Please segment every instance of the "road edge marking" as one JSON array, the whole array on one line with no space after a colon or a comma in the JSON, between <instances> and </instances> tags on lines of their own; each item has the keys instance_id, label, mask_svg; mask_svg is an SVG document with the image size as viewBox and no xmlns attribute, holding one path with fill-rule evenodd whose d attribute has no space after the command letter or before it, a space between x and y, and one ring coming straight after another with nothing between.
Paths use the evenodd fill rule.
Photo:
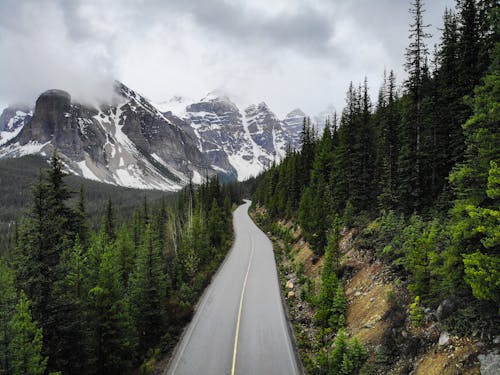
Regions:
<instances>
[{"instance_id":1,"label":"road edge marking","mask_svg":"<svg viewBox=\"0 0 500 375\"><path fill-rule=\"evenodd\" d=\"M233 356L232 364L231 375L235 374L236 361L237 355L238 342L240 323L243 303L246 287L248 277L252 262L254 253L254 244L253 239L250 235L251 245L251 253L246 273L240 298L239 310L238 312L234 343Z\"/></svg>"}]
</instances>

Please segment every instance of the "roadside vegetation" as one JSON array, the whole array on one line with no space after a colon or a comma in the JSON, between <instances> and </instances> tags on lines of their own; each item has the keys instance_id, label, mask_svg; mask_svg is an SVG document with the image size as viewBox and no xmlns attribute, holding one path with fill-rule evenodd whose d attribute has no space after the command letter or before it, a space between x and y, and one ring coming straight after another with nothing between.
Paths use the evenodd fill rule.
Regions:
<instances>
[{"instance_id":1,"label":"roadside vegetation","mask_svg":"<svg viewBox=\"0 0 500 375\"><path fill-rule=\"evenodd\" d=\"M304 120L301 151L289 150L281 165L275 165L251 182L255 187L254 207L267 231L280 234L274 226L283 221L297 224L305 241L311 246L313 262L323 262L318 287L308 299L314 310L314 324L320 329L337 333L322 342L322 347L306 367L309 373L348 374L359 372L360 366L345 365L335 354L342 345L359 353L363 352L355 342L339 345L335 340L343 340L345 320L345 286L339 281L348 270L339 268L339 234L355 231L354 246L391 268L411 295L410 301L399 300L408 307L408 314L415 329L428 323L429 313L441 307L453 311L440 315L437 323L441 330L450 332L460 337L470 335L491 343L498 333L500 308L500 107L500 78L499 9L495 2L467 0L457 2L456 9L446 9L440 44L431 59L426 46L427 35L423 1L414 0L411 7L410 43L406 51L406 70L409 76L399 88L394 73L384 74L385 79L375 104L371 103L366 78L360 86L351 84L347 91L346 106L340 116L327 121L323 135L318 135L308 119ZM359 363L364 356L356 354L353 359L346 353L346 363ZM397 360L397 350L386 356L384 366ZM284 237L279 236L285 249L291 246Z\"/></svg>"},{"instance_id":2,"label":"roadside vegetation","mask_svg":"<svg viewBox=\"0 0 500 375\"><path fill-rule=\"evenodd\" d=\"M146 199L127 217L115 210L111 198L104 207L101 224L96 231L92 229L87 218L85 194L81 190L78 199L71 199L72 193L66 185L61 160L54 153L49 170L41 172L38 181L32 188L31 206L10 241L11 245L0 253L0 374L111 374L152 373L158 360L174 347L183 328L190 321L194 305L232 243L232 206L239 198L231 185L221 186L216 178L196 188L190 185L168 202L161 200L152 207Z\"/></svg>"}]
</instances>

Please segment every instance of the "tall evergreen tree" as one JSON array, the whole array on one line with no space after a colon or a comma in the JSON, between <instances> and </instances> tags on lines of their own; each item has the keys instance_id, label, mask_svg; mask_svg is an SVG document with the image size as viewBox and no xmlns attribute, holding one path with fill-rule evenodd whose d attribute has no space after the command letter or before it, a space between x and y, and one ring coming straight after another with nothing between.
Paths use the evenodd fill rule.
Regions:
<instances>
[{"instance_id":1,"label":"tall evergreen tree","mask_svg":"<svg viewBox=\"0 0 500 375\"><path fill-rule=\"evenodd\" d=\"M456 200L454 204L451 229L452 237L452 244L443 255L444 259L443 275L444 281L443 289L452 290L458 294L465 292L464 279L474 288L480 284L481 279L478 275L483 267L483 276L494 275L493 271L498 272L499 261L498 256L499 251L498 234L499 223L498 218L499 201L500 195L496 193L497 166L500 165L500 134L498 124L500 113L498 104L500 100L500 43L497 43L494 55L494 61L489 73L484 79L483 84L477 88L473 102L474 114L464 125L464 129L466 140L466 150L464 162L456 166L449 176L455 190ZM463 259L468 267L469 277L465 279ZM479 295L487 295L484 291ZM498 291L497 286L492 289ZM490 272L486 271L489 266Z\"/></svg>"},{"instance_id":2,"label":"tall evergreen tree","mask_svg":"<svg viewBox=\"0 0 500 375\"><path fill-rule=\"evenodd\" d=\"M88 336L87 321L87 317L85 313L86 299L88 292L88 285L85 279L87 272L87 255L82 244L78 238L74 246L65 250L61 256L60 262L58 266L58 271L63 275L62 279L56 282L53 286L53 292L57 301L57 305L61 311L61 318L56 326L54 336L58 338L53 349L58 353L57 361L52 361L51 368L59 370L65 373L74 374L78 374L83 372L87 365Z\"/></svg>"},{"instance_id":3,"label":"tall evergreen tree","mask_svg":"<svg viewBox=\"0 0 500 375\"><path fill-rule=\"evenodd\" d=\"M106 211L103 222L103 226L105 234L107 235L109 239L114 240L116 237L116 230L115 225L116 225L115 221L113 205L111 198L109 198L108 201L106 208Z\"/></svg>"},{"instance_id":4,"label":"tall evergreen tree","mask_svg":"<svg viewBox=\"0 0 500 375\"><path fill-rule=\"evenodd\" d=\"M119 268L116 259L115 251L113 245L107 245L101 259L95 285L89 292L89 313L92 335L92 351L90 361L90 366L92 373L100 375L108 374L113 375L127 374L131 372L131 366L134 359L133 355L135 346L134 333L134 327L130 316L129 307L124 296L124 291L121 285Z\"/></svg>"},{"instance_id":5,"label":"tall evergreen tree","mask_svg":"<svg viewBox=\"0 0 500 375\"><path fill-rule=\"evenodd\" d=\"M24 290L33 304L33 317L39 321L44 333L44 350L49 359L48 368L53 369L58 368L60 361L65 361L64 354L59 351L60 340L57 333L58 328L68 319L64 305L55 291L53 287L63 279L63 274L59 266L61 255L64 250L73 246L77 233L74 224L74 212L67 204L70 194L63 180L65 175L61 161L55 151L51 161L51 167L47 173L47 181L44 181L41 174L33 190L33 204L29 218L24 223L21 232L17 252L17 276L19 284Z\"/></svg>"},{"instance_id":6,"label":"tall evergreen tree","mask_svg":"<svg viewBox=\"0 0 500 375\"><path fill-rule=\"evenodd\" d=\"M83 185L81 185L79 193L79 197L77 206L75 212L75 221L74 226L79 238L80 242L85 249L88 245L89 237L89 230L87 222L86 204L85 193Z\"/></svg>"},{"instance_id":7,"label":"tall evergreen tree","mask_svg":"<svg viewBox=\"0 0 500 375\"><path fill-rule=\"evenodd\" d=\"M42 330L32 318L30 308L30 304L24 292L22 291L14 314L10 323L10 328L12 332L12 339L9 344L9 351L11 358L10 374L15 375L41 375L45 373L47 358L43 356L42 351L43 339Z\"/></svg>"},{"instance_id":8,"label":"tall evergreen tree","mask_svg":"<svg viewBox=\"0 0 500 375\"><path fill-rule=\"evenodd\" d=\"M416 210L420 211L423 207L424 194L423 179L425 172L422 151L422 139L424 131L424 127L422 106L424 97L424 83L426 79L426 63L428 51L425 41L430 36L425 30L429 27L423 22L424 5L422 0L414 0L410 12L413 18L410 28L410 43L406 50L406 61L405 66L408 76L406 83L407 96L404 101L403 114L401 129L401 146L398 163L398 173L400 177L398 193L401 209L409 213Z\"/></svg>"},{"instance_id":9,"label":"tall evergreen tree","mask_svg":"<svg viewBox=\"0 0 500 375\"><path fill-rule=\"evenodd\" d=\"M388 77L386 90L387 100L386 104L383 110L381 118L378 155L379 153L381 160L380 178L379 176L380 185L379 206L386 210L394 210L397 206L397 164L399 149L398 130L400 121L398 103L397 104L396 80L394 72L391 70Z\"/></svg>"},{"instance_id":10,"label":"tall evergreen tree","mask_svg":"<svg viewBox=\"0 0 500 375\"><path fill-rule=\"evenodd\" d=\"M161 252L157 242L154 237L150 225L148 224L141 246L139 247L134 270L130 276L129 295L132 316L139 336L139 350L144 354L148 348L158 345L160 339L164 331L165 321L165 306L166 290L165 267Z\"/></svg>"},{"instance_id":11,"label":"tall evergreen tree","mask_svg":"<svg viewBox=\"0 0 500 375\"><path fill-rule=\"evenodd\" d=\"M14 274L3 260L0 259L0 375L6 375L10 374L12 363L11 354L9 348L10 343L12 339L11 320L14 313L16 301L16 291L14 285Z\"/></svg>"}]
</instances>

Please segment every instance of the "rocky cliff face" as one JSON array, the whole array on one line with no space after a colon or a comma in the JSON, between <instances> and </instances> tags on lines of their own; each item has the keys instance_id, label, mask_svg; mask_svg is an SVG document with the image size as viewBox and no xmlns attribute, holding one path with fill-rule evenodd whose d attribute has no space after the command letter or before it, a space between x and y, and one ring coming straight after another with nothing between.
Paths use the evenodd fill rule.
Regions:
<instances>
[{"instance_id":1,"label":"rocky cliff face","mask_svg":"<svg viewBox=\"0 0 500 375\"><path fill-rule=\"evenodd\" d=\"M167 118L144 98L121 83L117 83L114 104L93 108L72 102L69 94L59 90L51 90L44 93L38 98L33 116L22 129L19 134L0 149L0 157L15 157L33 153L48 155L55 149L60 153L69 171L87 178L124 186L143 188L155 188L165 190L177 190L191 179L195 182L201 182L203 175L216 173L196 146L196 140Z\"/></svg>"},{"instance_id":2,"label":"rocky cliff face","mask_svg":"<svg viewBox=\"0 0 500 375\"><path fill-rule=\"evenodd\" d=\"M17 135L24 126L31 118L33 114L33 109L26 106L21 106L9 106L3 110L0 116L0 145L4 144Z\"/></svg>"},{"instance_id":3,"label":"rocky cliff face","mask_svg":"<svg viewBox=\"0 0 500 375\"><path fill-rule=\"evenodd\" d=\"M291 145L294 149L298 149L300 145L300 141L301 133L305 117L308 116L300 109L298 108L288 113L283 121L283 126L290 135L291 141Z\"/></svg>"},{"instance_id":4,"label":"rocky cliff face","mask_svg":"<svg viewBox=\"0 0 500 375\"><path fill-rule=\"evenodd\" d=\"M257 175L275 161L279 161L285 154L287 145L298 147L294 133L295 129L288 131L283 124L265 103L251 105L246 108L239 107L227 97L210 94L200 101L187 105L185 111L180 111L176 107L176 112L182 114L177 119L184 122L183 128L192 128L185 131L189 134L193 134L198 140L198 147L206 156L215 169L237 177L240 181ZM164 114L175 117L172 111Z\"/></svg>"},{"instance_id":5,"label":"rocky cliff face","mask_svg":"<svg viewBox=\"0 0 500 375\"><path fill-rule=\"evenodd\" d=\"M48 156L57 148L70 172L88 178L108 183L139 188L152 188L175 191L191 179L196 183L202 182L203 176L217 174L223 178L243 180L256 175L285 156L287 147L298 149L304 114L300 109L294 111L282 122L265 103L243 107L236 105L228 97L211 94L197 102L178 97L155 106L145 98L121 83L116 82L114 104L95 107L86 106L71 100L70 94L59 90L49 90L38 97L34 112L26 108L9 107L0 118L0 158L15 157L36 153Z\"/></svg>"}]
</instances>

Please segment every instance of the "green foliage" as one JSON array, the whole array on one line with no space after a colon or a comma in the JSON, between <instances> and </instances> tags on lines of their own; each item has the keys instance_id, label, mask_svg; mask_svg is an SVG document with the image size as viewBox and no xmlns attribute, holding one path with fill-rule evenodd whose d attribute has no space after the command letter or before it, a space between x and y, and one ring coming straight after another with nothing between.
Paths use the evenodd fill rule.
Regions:
<instances>
[{"instance_id":1,"label":"green foliage","mask_svg":"<svg viewBox=\"0 0 500 375\"><path fill-rule=\"evenodd\" d=\"M476 253L464 255L465 275L465 280L470 286L475 297L480 299L495 302L499 307L500 303L500 256L496 255L490 256L485 255L479 252L474 252Z\"/></svg>"},{"instance_id":2,"label":"green foliage","mask_svg":"<svg viewBox=\"0 0 500 375\"><path fill-rule=\"evenodd\" d=\"M417 326L419 326L423 318L423 310L421 306L420 305L420 297L417 295L414 300L414 302L410 304L410 316L413 323Z\"/></svg>"},{"instance_id":3,"label":"green foliage","mask_svg":"<svg viewBox=\"0 0 500 375\"><path fill-rule=\"evenodd\" d=\"M332 312L339 284L331 266L336 240L329 226L333 218L342 217L342 226L362 228L356 243L360 248L374 251L376 256L392 265L417 298L411 310L415 323L421 319L420 298L426 305L436 307L444 298L457 301L459 313L454 317L456 325L469 332L483 330L494 325L486 322L492 311L497 315L499 310L500 215L500 55L498 6L491 1L460 0L455 10L446 9L440 43L430 64L426 44L428 36L423 1L415 0L411 6L410 42L406 52L406 69L408 77L402 90L398 90L394 74L385 75L375 108L370 103L366 81L357 87L351 82L346 94L346 103L338 125L336 118L320 137L314 135L304 120L301 151L289 150L284 160L256 178L254 200L271 214L269 220L285 218L298 221L305 239L317 255L326 254L320 291L315 300L317 309L314 322L327 329L338 328L342 322L329 317L341 315ZM479 305L480 316L471 320L466 305ZM328 363L326 351L318 353L319 363ZM347 357L343 369L348 372L352 365Z\"/></svg>"},{"instance_id":4,"label":"green foliage","mask_svg":"<svg viewBox=\"0 0 500 375\"><path fill-rule=\"evenodd\" d=\"M464 126L466 138L466 156L464 162L457 165L450 175L457 197L453 208L450 229L452 242L445 254L446 260L443 271L446 275L446 285L463 294L469 286L476 297L494 302L498 310L498 297L498 287L494 281L489 281L498 269L500 241L500 197L498 186L498 165L500 161L500 134L498 124L500 116L500 80L498 72L500 71L500 44L497 44L490 73L484 79L482 85L476 88L473 102L474 114Z\"/></svg>"},{"instance_id":5,"label":"green foliage","mask_svg":"<svg viewBox=\"0 0 500 375\"><path fill-rule=\"evenodd\" d=\"M361 246L372 248L377 256L381 259L394 264L401 264L404 255L402 251L401 237L400 235L408 224L403 215L397 215L393 210L386 212L385 210L378 218L367 225L362 231L358 240Z\"/></svg>"},{"instance_id":6,"label":"green foliage","mask_svg":"<svg viewBox=\"0 0 500 375\"><path fill-rule=\"evenodd\" d=\"M367 352L357 339L348 340L345 333L342 329L338 331L333 344L332 352L324 351L318 356L316 366L320 373L330 374L335 375L339 374L344 375L350 375L358 372L367 358Z\"/></svg>"},{"instance_id":7,"label":"green foliage","mask_svg":"<svg viewBox=\"0 0 500 375\"><path fill-rule=\"evenodd\" d=\"M232 232L231 217L231 201L240 198L232 185L221 187L216 179L208 181L197 189L190 186L180 193L173 204L162 200L159 207L151 206L145 197L140 208L124 221L109 198L101 228L96 232L89 229L83 190L77 201L72 202L70 192L64 182L65 177L59 157L54 153L49 171L40 173L38 182L33 188L32 206L15 237L16 248L9 250L9 262L0 259L0 373L44 373L46 367L48 371L72 374L131 374L144 360L150 350L156 348L171 349L192 314L192 307L223 257ZM29 309L25 294L33 300L33 318L38 321L44 332L28 319ZM22 313L14 311L16 289L22 289ZM150 361L141 369L150 371L155 361ZM7 267L12 258L13 272ZM207 231L207 222L211 226L212 232ZM26 341L32 335L31 345Z\"/></svg>"},{"instance_id":8,"label":"green foliage","mask_svg":"<svg viewBox=\"0 0 500 375\"><path fill-rule=\"evenodd\" d=\"M333 306L339 285L341 286L335 273L323 274L319 293L316 299L316 310L314 318L316 324L321 327L329 329L331 321L333 323L338 320L338 316L333 316ZM335 324L332 328L338 328Z\"/></svg>"},{"instance_id":9,"label":"green foliage","mask_svg":"<svg viewBox=\"0 0 500 375\"><path fill-rule=\"evenodd\" d=\"M151 225L148 223L144 236L142 245L139 247L136 259L135 268L130 277L129 293L129 298L131 309L131 314L133 318L136 330L139 336L139 347L141 352L145 352L149 347L158 345L165 329L165 312L166 286L165 263L157 243L153 238L151 231Z\"/></svg>"},{"instance_id":10,"label":"green foliage","mask_svg":"<svg viewBox=\"0 0 500 375\"><path fill-rule=\"evenodd\" d=\"M332 228L329 235L329 243L326 249L323 268L321 278L321 284L319 292L315 302L316 310L314 320L317 325L328 330L337 330L343 326L345 321L346 305L347 303L344 295L342 283L338 279L336 274L339 262L339 248L340 232L339 219L336 217Z\"/></svg>"},{"instance_id":11,"label":"green foliage","mask_svg":"<svg viewBox=\"0 0 500 375\"><path fill-rule=\"evenodd\" d=\"M31 314L29 301L22 291L20 297L10 324L10 328L12 332L12 339L9 344L10 364L9 373L13 375L41 375L45 372L47 360L42 353L42 332L37 323L33 321Z\"/></svg>"},{"instance_id":12,"label":"green foliage","mask_svg":"<svg viewBox=\"0 0 500 375\"><path fill-rule=\"evenodd\" d=\"M13 315L16 302L16 291L14 285L14 274L9 268L4 260L0 258L0 374L5 375L10 374L11 362L12 361L11 354L9 350L9 345L12 339L11 319Z\"/></svg>"}]
</instances>

